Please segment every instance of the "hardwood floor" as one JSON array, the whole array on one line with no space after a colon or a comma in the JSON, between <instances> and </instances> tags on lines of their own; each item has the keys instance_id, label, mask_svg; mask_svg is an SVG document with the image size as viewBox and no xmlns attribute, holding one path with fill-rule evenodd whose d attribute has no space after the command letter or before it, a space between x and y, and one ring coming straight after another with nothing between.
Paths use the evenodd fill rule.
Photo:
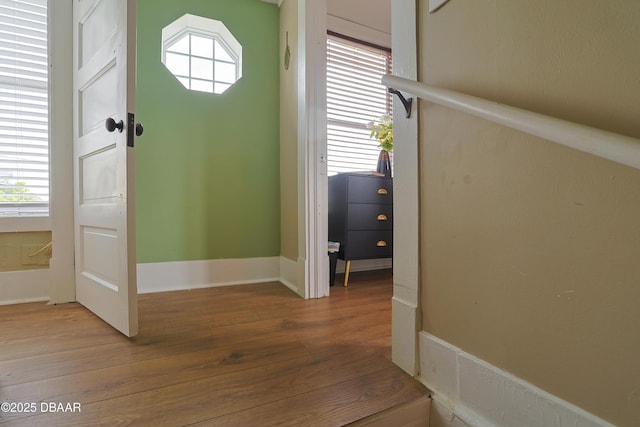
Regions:
<instances>
[{"instance_id":1,"label":"hardwood floor","mask_svg":"<svg viewBox=\"0 0 640 427\"><path fill-rule=\"evenodd\" d=\"M330 298L304 301L279 283L271 283L143 295L139 298L140 334L132 339L125 338L78 304L51 306L39 303L0 307L0 402L35 403L36 413L0 413L0 426L94 425L243 426L291 425L296 426L340 426L426 395L427 389L390 362L391 306L391 272L378 272L352 273L348 288L333 286ZM48 404L71 404L75 402L79 403L81 412L53 412Z\"/></svg>"}]
</instances>

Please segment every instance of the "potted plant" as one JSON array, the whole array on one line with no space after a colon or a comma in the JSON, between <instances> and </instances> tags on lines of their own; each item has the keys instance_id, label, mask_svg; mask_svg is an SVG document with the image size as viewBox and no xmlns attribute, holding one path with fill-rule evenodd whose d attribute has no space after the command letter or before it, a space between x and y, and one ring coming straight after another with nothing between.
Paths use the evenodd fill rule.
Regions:
<instances>
[{"instance_id":1,"label":"potted plant","mask_svg":"<svg viewBox=\"0 0 640 427\"><path fill-rule=\"evenodd\" d=\"M381 150L379 154L376 172L388 177L391 177L391 166L389 152L393 150L393 123L391 117L388 115L383 115L368 124L371 129L370 137L375 139L379 142L379 146Z\"/></svg>"}]
</instances>

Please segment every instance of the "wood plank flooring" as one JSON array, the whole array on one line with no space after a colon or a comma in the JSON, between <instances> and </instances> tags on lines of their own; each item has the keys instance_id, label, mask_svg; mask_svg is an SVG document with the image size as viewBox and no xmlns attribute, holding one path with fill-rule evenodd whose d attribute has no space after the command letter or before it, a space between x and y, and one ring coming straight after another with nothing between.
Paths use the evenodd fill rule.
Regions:
<instances>
[{"instance_id":1,"label":"wood plank flooring","mask_svg":"<svg viewBox=\"0 0 640 427\"><path fill-rule=\"evenodd\" d=\"M280 283L271 283L143 295L139 299L140 335L131 339L125 338L78 304L52 306L39 303L0 307L0 402L35 403L36 413L0 413L0 426L84 426L88 425L221 426L341 426L426 395L428 390L390 362L391 308L392 285L390 271L352 273L348 289L338 285L331 289L331 298L304 301ZM79 402L81 412L52 412L48 403L63 404Z\"/></svg>"}]
</instances>

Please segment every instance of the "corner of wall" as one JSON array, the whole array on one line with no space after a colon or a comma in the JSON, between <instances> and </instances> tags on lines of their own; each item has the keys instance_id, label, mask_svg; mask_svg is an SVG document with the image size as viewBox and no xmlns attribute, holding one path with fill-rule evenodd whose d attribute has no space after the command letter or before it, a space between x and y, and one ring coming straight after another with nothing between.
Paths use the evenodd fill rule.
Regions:
<instances>
[{"instance_id":1,"label":"corner of wall","mask_svg":"<svg viewBox=\"0 0 640 427\"><path fill-rule=\"evenodd\" d=\"M280 282L287 287L297 294L304 298L304 291L302 286L301 288L298 278L299 274L298 273L299 268L297 262L283 256L280 256Z\"/></svg>"},{"instance_id":2,"label":"corner of wall","mask_svg":"<svg viewBox=\"0 0 640 427\"><path fill-rule=\"evenodd\" d=\"M415 109L410 119L405 119L399 103L394 104L394 116L399 118L394 128L397 139L404 141L395 150L396 173L394 179L394 242L400 242L394 246L394 287L392 305L392 360L404 370L412 375L417 375L419 371L418 339L420 307L419 257L420 250L419 231L419 191L418 154L418 115ZM411 79L417 79L417 0L392 1L392 46L395 75Z\"/></svg>"}]
</instances>

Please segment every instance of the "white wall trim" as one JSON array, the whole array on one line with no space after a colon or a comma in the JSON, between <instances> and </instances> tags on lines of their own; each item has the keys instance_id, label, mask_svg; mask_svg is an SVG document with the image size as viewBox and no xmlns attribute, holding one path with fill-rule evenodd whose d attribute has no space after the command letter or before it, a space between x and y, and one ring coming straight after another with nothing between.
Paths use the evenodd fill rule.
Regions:
<instances>
[{"instance_id":1,"label":"white wall trim","mask_svg":"<svg viewBox=\"0 0 640 427\"><path fill-rule=\"evenodd\" d=\"M327 237L328 233L326 151L326 0L298 0L298 6L298 79L298 214L299 222L298 239L298 257L303 260L304 278L298 283L304 283L305 298L319 298L329 295L329 266L327 252Z\"/></svg>"},{"instance_id":2,"label":"white wall trim","mask_svg":"<svg viewBox=\"0 0 640 427\"><path fill-rule=\"evenodd\" d=\"M441 422L446 426L461 425L455 421L456 418L471 426L510 426L523 425L544 427L551 426L609 427L611 424L576 406L553 395L434 336L422 331L420 335L421 373L419 379L432 391L437 413L446 413Z\"/></svg>"},{"instance_id":3,"label":"white wall trim","mask_svg":"<svg viewBox=\"0 0 640 427\"><path fill-rule=\"evenodd\" d=\"M371 43L386 47L391 48L391 34L344 19L340 17L328 14L327 19L327 29L335 32L362 40Z\"/></svg>"},{"instance_id":4,"label":"white wall trim","mask_svg":"<svg viewBox=\"0 0 640 427\"><path fill-rule=\"evenodd\" d=\"M280 282L286 286L297 294L304 298L304 289L300 289L298 285L298 271L299 267L297 262L281 256L280 259Z\"/></svg>"},{"instance_id":5,"label":"white wall trim","mask_svg":"<svg viewBox=\"0 0 640 427\"><path fill-rule=\"evenodd\" d=\"M158 263L143 263L137 265L138 292L139 294L213 287L280 281L280 257L266 257L262 258L236 259L226 259L168 262Z\"/></svg>"},{"instance_id":6,"label":"white wall trim","mask_svg":"<svg viewBox=\"0 0 640 427\"><path fill-rule=\"evenodd\" d=\"M420 255L419 187L418 152L418 103L414 102L411 118L406 119L403 107L400 102L394 102L394 136L403 143L394 146L394 259L394 309L392 313L392 360L405 371L416 376L419 365L417 345L420 317L420 279L419 275ZM394 75L409 78L417 79L417 7L416 0L393 0L392 5L392 48Z\"/></svg>"},{"instance_id":7,"label":"white wall trim","mask_svg":"<svg viewBox=\"0 0 640 427\"><path fill-rule=\"evenodd\" d=\"M48 294L49 288L50 273L49 269L40 269L36 270L29 270L9 272L0 272L0 305L8 305L21 303L45 301L49 300Z\"/></svg>"},{"instance_id":8,"label":"white wall trim","mask_svg":"<svg viewBox=\"0 0 640 427\"><path fill-rule=\"evenodd\" d=\"M49 216L45 216L43 217L4 217L0 218L0 233L11 232L20 232L51 231L51 220Z\"/></svg>"},{"instance_id":9,"label":"white wall trim","mask_svg":"<svg viewBox=\"0 0 640 427\"><path fill-rule=\"evenodd\" d=\"M395 295L392 299L392 359L394 363L413 375L417 374L419 368L416 354L418 354L418 341L417 334L413 332L419 327L418 305L406 301Z\"/></svg>"},{"instance_id":10,"label":"white wall trim","mask_svg":"<svg viewBox=\"0 0 640 427\"><path fill-rule=\"evenodd\" d=\"M72 0L48 0L49 17L48 26L50 30L49 44L50 82L50 141L51 203L50 207L53 250L50 266L51 275L49 294L52 304L75 301L74 231L73 190L73 160L72 103L72 87L73 65L71 47L73 42L72 25Z\"/></svg>"}]
</instances>

